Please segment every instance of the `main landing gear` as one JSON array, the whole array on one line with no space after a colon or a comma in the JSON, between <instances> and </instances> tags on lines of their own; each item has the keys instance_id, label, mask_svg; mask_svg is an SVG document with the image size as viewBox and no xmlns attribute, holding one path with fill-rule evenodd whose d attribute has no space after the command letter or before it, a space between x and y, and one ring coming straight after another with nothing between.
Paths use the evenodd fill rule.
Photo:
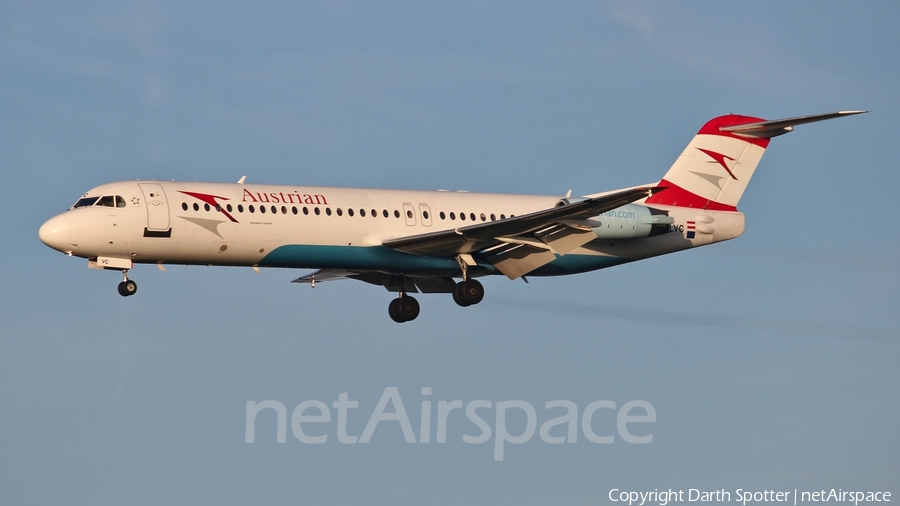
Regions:
<instances>
[{"instance_id":1,"label":"main landing gear","mask_svg":"<svg viewBox=\"0 0 900 506\"><path fill-rule=\"evenodd\" d=\"M390 317L397 323L402 323L416 319L420 311L419 303L416 299L401 292L399 297L391 301L388 309Z\"/></svg>"},{"instance_id":2,"label":"main landing gear","mask_svg":"<svg viewBox=\"0 0 900 506\"><path fill-rule=\"evenodd\" d=\"M459 306L464 307L476 304L482 301L485 293L483 285L475 279L469 279L456 284L453 293L453 299Z\"/></svg>"},{"instance_id":3,"label":"main landing gear","mask_svg":"<svg viewBox=\"0 0 900 506\"><path fill-rule=\"evenodd\" d=\"M483 285L478 281L469 277L467 268L476 264L470 255L458 255L457 259L464 280L455 285L452 293L454 301L461 307L465 307L477 304L483 300L485 293ZM399 324L416 319L420 310L419 304L416 299L401 291L398 297L390 302L388 310L391 319Z\"/></svg>"},{"instance_id":4,"label":"main landing gear","mask_svg":"<svg viewBox=\"0 0 900 506\"><path fill-rule=\"evenodd\" d=\"M388 310L390 316L392 320L398 323L402 323L414 320L419 316L420 308L418 301L414 298L402 292L399 297L392 300L389 305ZM476 280L472 279L455 284L456 285L452 295L454 300L461 308L480 303L484 296L484 289L482 284Z\"/></svg>"},{"instance_id":5,"label":"main landing gear","mask_svg":"<svg viewBox=\"0 0 900 506\"><path fill-rule=\"evenodd\" d=\"M480 303L484 296L484 289L482 284L475 279L471 279L468 273L468 267L478 265L473 258L468 254L459 254L456 258L459 265L463 280L456 284L453 293L453 299L461 308Z\"/></svg>"},{"instance_id":6,"label":"main landing gear","mask_svg":"<svg viewBox=\"0 0 900 506\"><path fill-rule=\"evenodd\" d=\"M118 286L118 292L121 296L126 297L135 294L137 290L137 285L135 281L129 280L127 274L127 270L123 270L123 280Z\"/></svg>"}]
</instances>

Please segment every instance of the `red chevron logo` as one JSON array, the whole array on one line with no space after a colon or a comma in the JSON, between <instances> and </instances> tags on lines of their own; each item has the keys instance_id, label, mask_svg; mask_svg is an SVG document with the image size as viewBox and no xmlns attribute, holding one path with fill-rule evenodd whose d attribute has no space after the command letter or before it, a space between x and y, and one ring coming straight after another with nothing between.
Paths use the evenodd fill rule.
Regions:
<instances>
[{"instance_id":1,"label":"red chevron logo","mask_svg":"<svg viewBox=\"0 0 900 506\"><path fill-rule=\"evenodd\" d=\"M732 172L726 163L726 159L730 161L734 161L735 159L726 155L709 150L701 148L696 148L707 155L722 166L731 177L735 180L737 180L736 176Z\"/></svg>"},{"instance_id":2,"label":"red chevron logo","mask_svg":"<svg viewBox=\"0 0 900 506\"><path fill-rule=\"evenodd\" d=\"M215 199L230 200L229 198L218 196L194 192L182 191L179 190L180 193L196 198L207 204L208 204L226 216L231 221L237 223L237 220L221 205Z\"/></svg>"}]
</instances>

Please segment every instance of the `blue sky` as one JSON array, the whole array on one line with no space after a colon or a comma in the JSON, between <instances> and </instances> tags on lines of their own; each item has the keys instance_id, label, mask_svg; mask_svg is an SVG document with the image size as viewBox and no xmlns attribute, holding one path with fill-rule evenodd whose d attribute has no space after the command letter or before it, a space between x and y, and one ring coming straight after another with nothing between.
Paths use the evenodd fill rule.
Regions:
<instances>
[{"instance_id":1,"label":"blue sky","mask_svg":"<svg viewBox=\"0 0 900 506\"><path fill-rule=\"evenodd\" d=\"M0 5L0 149L4 183L0 329L0 497L8 504L480 503L606 503L609 489L867 489L897 491L900 402L898 319L900 237L893 223L898 175L895 155L900 7L890 2L845 3L517 3L385 4L272 2L261 6L211 2L115 2L80 5L20 1ZM297 271L202 267L135 268L140 293L125 300L115 292L118 274L93 270L40 244L36 229L94 185L125 178L252 182L554 194L585 194L657 180L707 119L731 112L774 119L841 109L870 109L870 114L808 125L772 142L739 208L747 214L747 233L735 241L574 277L521 280L486 279L486 300L463 310L444 295L422 295L419 320L396 326L385 314L391 296L380 288L349 281L319 284L315 290L289 283ZM256 443L244 444L246 401L279 400L290 410L305 399L332 403L343 391L360 404L347 429L358 436L386 387L397 387L417 434L422 387L432 387L431 400L526 400L546 421L545 401L570 400L582 409L595 400L646 400L657 410L651 444L546 444L537 435L522 445L507 445L503 462L493 461L493 444L464 444L461 435L478 432L464 417L450 419L447 444L406 444L397 423L384 422L368 444L340 445L330 423L327 444L275 443L273 418L259 417ZM596 418L598 432L616 427L613 414ZM510 415L511 433L526 426L517 413Z\"/></svg>"}]
</instances>

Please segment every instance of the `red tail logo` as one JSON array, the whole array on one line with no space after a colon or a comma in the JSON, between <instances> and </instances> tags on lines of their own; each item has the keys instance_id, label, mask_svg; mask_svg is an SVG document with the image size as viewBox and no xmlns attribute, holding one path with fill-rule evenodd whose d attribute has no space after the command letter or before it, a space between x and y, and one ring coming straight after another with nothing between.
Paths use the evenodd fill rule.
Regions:
<instances>
[{"instance_id":1,"label":"red tail logo","mask_svg":"<svg viewBox=\"0 0 900 506\"><path fill-rule=\"evenodd\" d=\"M709 156L721 165L734 180L738 180L737 179L728 166L725 160L734 161L735 159L726 155L709 150L701 148L696 148L699 150Z\"/></svg>"}]
</instances>

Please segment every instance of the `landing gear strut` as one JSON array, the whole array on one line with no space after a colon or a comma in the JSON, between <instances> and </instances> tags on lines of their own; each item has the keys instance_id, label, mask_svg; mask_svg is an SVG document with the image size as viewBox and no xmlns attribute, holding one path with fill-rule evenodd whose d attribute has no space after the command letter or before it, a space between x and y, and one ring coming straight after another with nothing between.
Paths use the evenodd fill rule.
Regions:
<instances>
[{"instance_id":1,"label":"landing gear strut","mask_svg":"<svg viewBox=\"0 0 900 506\"><path fill-rule=\"evenodd\" d=\"M461 308L480 303L484 296L484 288L482 284L476 280L472 279L468 279L457 284L453 292L453 299Z\"/></svg>"},{"instance_id":2,"label":"landing gear strut","mask_svg":"<svg viewBox=\"0 0 900 506\"><path fill-rule=\"evenodd\" d=\"M453 293L453 299L461 308L480 303L484 296L484 289L482 284L476 280L470 278L468 271L468 267L477 265L475 261L470 254L459 254L456 258L459 265L463 280L456 284Z\"/></svg>"},{"instance_id":3,"label":"landing gear strut","mask_svg":"<svg viewBox=\"0 0 900 506\"><path fill-rule=\"evenodd\" d=\"M420 306L416 299L401 292L399 297L392 300L388 309L390 317L397 323L402 323L416 319L420 311Z\"/></svg>"},{"instance_id":4,"label":"landing gear strut","mask_svg":"<svg viewBox=\"0 0 900 506\"><path fill-rule=\"evenodd\" d=\"M118 286L118 292L121 296L126 297L135 294L137 290L137 285L135 281L129 280L127 274L127 270L123 270L123 280Z\"/></svg>"}]
</instances>

